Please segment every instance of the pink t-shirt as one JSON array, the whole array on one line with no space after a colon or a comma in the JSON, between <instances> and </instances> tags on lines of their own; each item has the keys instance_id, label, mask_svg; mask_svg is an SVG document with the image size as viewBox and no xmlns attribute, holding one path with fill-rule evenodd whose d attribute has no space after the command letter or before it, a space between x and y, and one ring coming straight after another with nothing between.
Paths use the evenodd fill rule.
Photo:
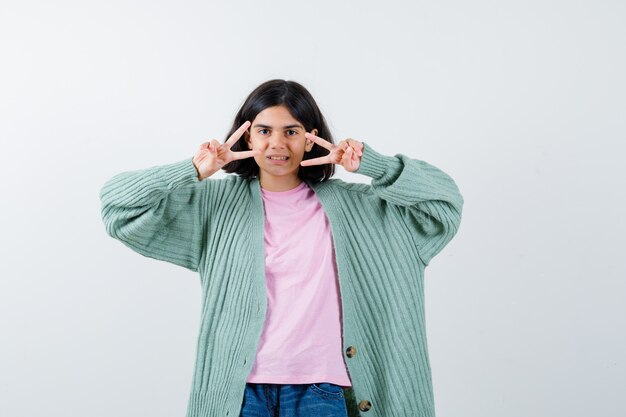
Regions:
<instances>
[{"instance_id":1,"label":"pink t-shirt","mask_svg":"<svg viewBox=\"0 0 626 417\"><path fill-rule=\"evenodd\" d=\"M255 360L247 381L254 383L301 384L327 382L347 387L352 386L342 352L341 303L330 224L314 191L304 181L292 190L278 192L261 189L265 213L265 265L266 275L267 313Z\"/></svg>"}]
</instances>

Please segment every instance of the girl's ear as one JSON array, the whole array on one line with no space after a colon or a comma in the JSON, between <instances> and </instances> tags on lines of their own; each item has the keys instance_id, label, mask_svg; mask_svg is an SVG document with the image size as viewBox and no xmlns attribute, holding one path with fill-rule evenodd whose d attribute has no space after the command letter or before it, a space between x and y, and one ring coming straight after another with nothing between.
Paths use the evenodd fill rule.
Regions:
<instances>
[{"instance_id":1,"label":"girl's ear","mask_svg":"<svg viewBox=\"0 0 626 417\"><path fill-rule=\"evenodd\" d=\"M308 153L313 147L315 142L311 140L307 139L307 143L306 144L305 149ZM316 136L317 136L318 132L318 130L316 129L312 129L311 133Z\"/></svg>"}]
</instances>

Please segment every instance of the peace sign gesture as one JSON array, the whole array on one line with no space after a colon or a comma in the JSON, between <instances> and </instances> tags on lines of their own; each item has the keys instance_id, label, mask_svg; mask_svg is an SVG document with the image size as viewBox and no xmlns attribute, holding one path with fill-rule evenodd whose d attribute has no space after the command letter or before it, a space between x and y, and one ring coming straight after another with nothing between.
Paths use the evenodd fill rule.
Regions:
<instances>
[{"instance_id":1,"label":"peace sign gesture","mask_svg":"<svg viewBox=\"0 0 626 417\"><path fill-rule=\"evenodd\" d=\"M319 145L329 150L329 154L325 156L302 161L300 165L304 166L317 165L329 163L340 164L349 172L353 172L357 170L360 164L362 153L364 147L363 143L353 139L345 139L335 145L324 139L310 133L306 131L305 137L313 141Z\"/></svg>"},{"instance_id":2,"label":"peace sign gesture","mask_svg":"<svg viewBox=\"0 0 626 417\"><path fill-rule=\"evenodd\" d=\"M198 179L202 180L210 176L221 169L226 164L234 160L242 159L252 157L259 155L262 151L256 150L234 152L230 149L240 138L250 125L251 121L246 121L232 134L224 144L220 144L215 138L209 142L205 142L201 144L199 150L192 160L198 172Z\"/></svg>"}]
</instances>

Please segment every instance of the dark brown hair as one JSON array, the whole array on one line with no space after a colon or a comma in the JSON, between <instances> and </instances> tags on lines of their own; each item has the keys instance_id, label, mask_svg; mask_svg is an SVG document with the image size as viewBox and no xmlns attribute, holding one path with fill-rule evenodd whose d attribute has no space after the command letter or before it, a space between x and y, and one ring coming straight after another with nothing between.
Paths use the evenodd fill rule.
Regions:
<instances>
[{"instance_id":1,"label":"dark brown hair","mask_svg":"<svg viewBox=\"0 0 626 417\"><path fill-rule=\"evenodd\" d=\"M297 82L280 79L274 79L262 83L251 92L236 115L229 133L225 136L224 143L246 120L252 122L260 112L269 107L278 106L285 106L294 118L302 124L307 132L317 128L317 136L318 136L334 144L334 140L323 116L313 97L306 88ZM318 183L328 179L334 175L335 166L331 163L320 165L300 166L298 172L300 179L308 183ZM253 157L238 160L234 160L222 167L225 172L234 173L248 180L259 176L259 167ZM327 155L329 151L315 142L310 152L305 152L303 160L311 159ZM244 134L230 149L235 152L249 150L246 143Z\"/></svg>"}]
</instances>

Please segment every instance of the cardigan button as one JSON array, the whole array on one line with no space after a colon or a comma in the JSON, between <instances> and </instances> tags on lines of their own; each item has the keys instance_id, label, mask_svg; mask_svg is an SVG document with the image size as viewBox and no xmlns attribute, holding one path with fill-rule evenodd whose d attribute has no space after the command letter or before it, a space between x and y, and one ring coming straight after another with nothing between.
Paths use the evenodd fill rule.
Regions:
<instances>
[{"instance_id":1,"label":"cardigan button","mask_svg":"<svg viewBox=\"0 0 626 417\"><path fill-rule=\"evenodd\" d=\"M356 354L356 347L352 346L349 346L346 350L346 355L350 358L354 357Z\"/></svg>"},{"instance_id":2,"label":"cardigan button","mask_svg":"<svg viewBox=\"0 0 626 417\"><path fill-rule=\"evenodd\" d=\"M368 411L372 406L372 404L367 400L363 400L359 402L358 406L359 410L364 411Z\"/></svg>"}]
</instances>

